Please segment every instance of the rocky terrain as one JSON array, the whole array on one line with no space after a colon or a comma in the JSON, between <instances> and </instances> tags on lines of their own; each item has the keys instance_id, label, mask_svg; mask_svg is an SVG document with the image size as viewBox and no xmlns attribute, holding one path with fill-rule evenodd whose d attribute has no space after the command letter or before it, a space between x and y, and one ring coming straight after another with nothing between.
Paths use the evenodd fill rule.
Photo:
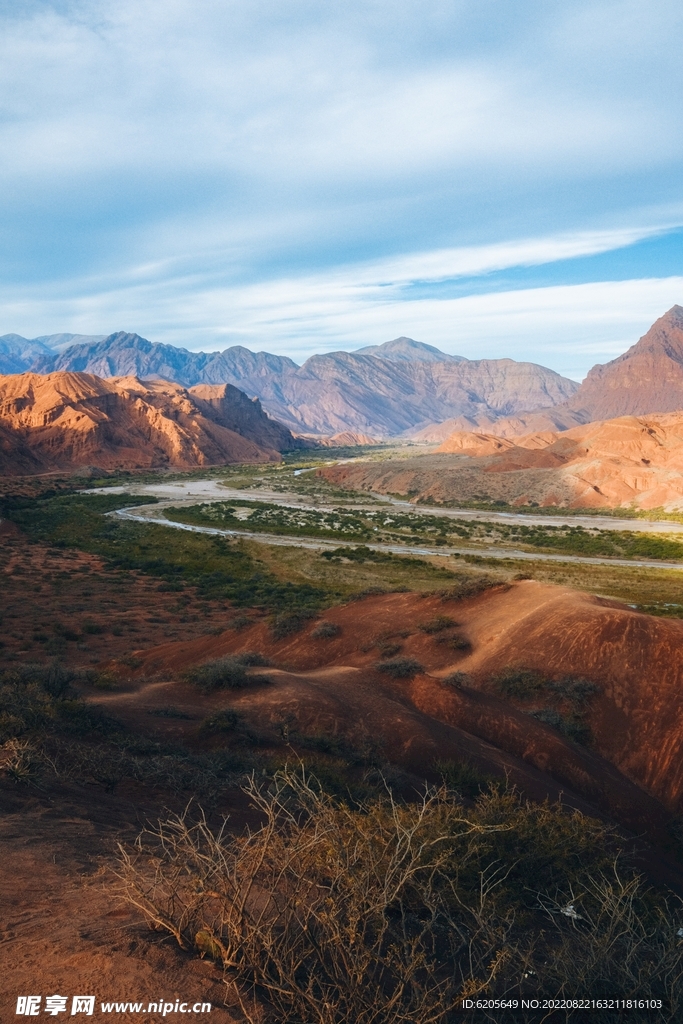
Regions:
<instances>
[{"instance_id":1,"label":"rocky terrain","mask_svg":"<svg viewBox=\"0 0 683 1024\"><path fill-rule=\"evenodd\" d=\"M454 430L471 430L474 426L503 437L515 437L534 432L564 430L596 420L610 419L627 415L643 416L651 413L672 412L683 409L683 307L676 305L655 322L645 335L622 355L606 364L594 366L576 392L565 401L552 408L528 406L529 411L487 420L483 418L452 417L443 422L430 424L411 435L416 441L443 442Z\"/></svg>"},{"instance_id":2,"label":"rocky terrain","mask_svg":"<svg viewBox=\"0 0 683 1024\"><path fill-rule=\"evenodd\" d=\"M637 417L627 416L591 423L561 432L541 431L513 439L480 432L456 431L432 454L374 462L345 463L319 471L337 485L396 494L406 494L418 500L431 499L437 502L499 501L517 505L563 506L576 508L625 507L679 509L683 507L683 413L673 413L657 416Z\"/></svg>"},{"instance_id":3,"label":"rocky terrain","mask_svg":"<svg viewBox=\"0 0 683 1024\"><path fill-rule=\"evenodd\" d=\"M405 337L352 352L336 352L313 356L300 366L288 358L235 346L215 353L193 353L181 348L149 342L135 334L120 332L104 337L61 334L28 340L16 335L0 336L0 371L48 373L61 370L92 373L102 377L133 376L164 379L185 385L230 383L261 401L265 409L295 432L321 437L349 431L382 438L404 436L427 442L441 442L455 430L480 429L506 437L547 430L565 430L594 420L683 409L683 307L674 306L627 352L607 364L594 366L581 386L539 365L508 360L466 360Z\"/></svg>"},{"instance_id":4,"label":"rocky terrain","mask_svg":"<svg viewBox=\"0 0 683 1024\"><path fill-rule=\"evenodd\" d=\"M298 446L287 429L267 417L259 404L231 385L201 386L189 390L175 384L159 381L142 382L133 376L106 380L87 373L58 372L46 375L27 373L0 377L0 471L9 476L94 466L106 469L135 469L157 467L187 468L241 462L280 461L280 451Z\"/></svg>"},{"instance_id":5,"label":"rocky terrain","mask_svg":"<svg viewBox=\"0 0 683 1024\"><path fill-rule=\"evenodd\" d=\"M578 390L566 403L566 409L582 417L584 421L611 418L626 415L640 416L656 412L669 412L683 409L683 306L676 305L654 323L642 338L622 355L604 365L594 366Z\"/></svg>"},{"instance_id":6,"label":"rocky terrain","mask_svg":"<svg viewBox=\"0 0 683 1024\"><path fill-rule=\"evenodd\" d=\"M389 760L417 772L464 747L479 766L498 773L509 767L515 782L536 798L558 783L634 829L644 827L648 814L658 815L657 802L675 812L683 800L683 698L678 683L683 666L683 623L637 614L617 602L525 580L510 586L493 587L467 600L400 594L368 597L361 603L330 609L323 618L337 628L331 637L316 637L316 621L297 635L275 640L263 619L244 629L189 641L170 642L135 653L140 662L136 684L124 695L99 698L119 713L136 715L140 703L189 709L185 686L168 678L186 666L229 654L260 650L278 667L267 672L271 685L242 690L228 698L230 706L260 730L289 719L291 733L337 735L358 746L372 738ZM502 699L496 675L511 666L538 672L549 679L580 678L597 687L584 703L580 716L594 738L590 751L549 725L550 716L537 713L559 707L557 722L572 713L572 697L542 687ZM391 643L395 654L413 659L420 669L407 680L381 672L382 648ZM464 673L458 685L444 684L454 671ZM458 649L450 643L455 635L463 640ZM145 678L168 681L147 686ZM216 696L206 706L217 707Z\"/></svg>"},{"instance_id":7,"label":"rocky terrain","mask_svg":"<svg viewBox=\"0 0 683 1024\"><path fill-rule=\"evenodd\" d=\"M543 367L509 359L471 361L405 338L355 351L314 355L300 367L290 359L237 346L215 353L194 353L168 345L154 344L134 334L120 332L103 339L76 343L59 352L27 354L20 367L15 358L12 367L42 373L61 371L88 372L105 378L132 375L142 378L161 378L190 387L199 383L230 383L261 401L267 412L295 432L322 437L350 431L380 438L410 434L428 424L462 414L473 427L529 408L553 406L572 396L579 385Z\"/></svg>"}]
</instances>

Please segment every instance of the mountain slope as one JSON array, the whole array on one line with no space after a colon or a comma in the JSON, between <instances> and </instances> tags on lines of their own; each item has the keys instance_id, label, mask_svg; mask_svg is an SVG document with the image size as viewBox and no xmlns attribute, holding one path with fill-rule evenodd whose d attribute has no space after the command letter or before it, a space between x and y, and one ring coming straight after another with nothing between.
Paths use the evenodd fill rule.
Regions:
<instances>
[{"instance_id":1,"label":"mountain slope","mask_svg":"<svg viewBox=\"0 0 683 1024\"><path fill-rule=\"evenodd\" d=\"M639 341L619 357L606 364L594 366L578 390L566 404L567 409L576 412L587 421L627 415L644 415L655 412L670 412L683 409L683 307L675 305L657 321Z\"/></svg>"},{"instance_id":2,"label":"mountain slope","mask_svg":"<svg viewBox=\"0 0 683 1024\"><path fill-rule=\"evenodd\" d=\"M368 346L355 350L353 354L374 355L395 362L409 361L432 362L464 362L464 357L445 354L437 348L414 340L407 337L402 336L391 341L378 345Z\"/></svg>"},{"instance_id":3,"label":"mountain slope","mask_svg":"<svg viewBox=\"0 0 683 1024\"><path fill-rule=\"evenodd\" d=\"M296 446L287 430L266 417L259 405L231 386L200 387L197 394L176 384L160 381L144 383L133 377L104 380L90 374L60 372L42 376L30 373L0 377L0 473L16 475L93 465L109 469L130 469L171 466L181 468L242 462L269 462L281 460L277 449Z\"/></svg>"},{"instance_id":4,"label":"mountain slope","mask_svg":"<svg viewBox=\"0 0 683 1024\"><path fill-rule=\"evenodd\" d=\"M312 356L300 368L292 360L266 353L253 353L239 346L217 353L193 353L171 346L154 344L133 334L119 332L98 343L74 346L59 355L44 356L36 361L32 369L40 373L62 370L94 373L102 377L130 375L146 378L158 377L188 385L199 383L230 383L258 398L269 413L295 431L325 436L348 430L379 437L396 436L457 414L488 422L530 408L557 405L573 395L578 385L543 367L508 359L472 361L447 355L406 337L361 352L338 352Z\"/></svg>"},{"instance_id":5,"label":"mountain slope","mask_svg":"<svg viewBox=\"0 0 683 1024\"><path fill-rule=\"evenodd\" d=\"M11 333L0 337L0 374L6 374L21 373L30 367L34 362L42 357L51 358L51 352L47 345L37 339L29 340L19 335Z\"/></svg>"},{"instance_id":6,"label":"mountain slope","mask_svg":"<svg viewBox=\"0 0 683 1024\"><path fill-rule=\"evenodd\" d=\"M406 459L340 464L318 472L337 485L388 493L411 494L416 500L431 499L436 502L499 501L520 505L535 503L539 505L582 508L620 507L683 509L683 412L643 417L621 417L606 421L597 421L561 432L544 431L512 440L488 433L456 431L435 452Z\"/></svg>"},{"instance_id":7,"label":"mountain slope","mask_svg":"<svg viewBox=\"0 0 683 1024\"><path fill-rule=\"evenodd\" d=\"M143 378L159 378L191 386L199 383L218 384L231 383L235 385L243 381L270 375L280 375L298 366L292 360L266 353L254 353L238 345L221 353L193 353L181 348L151 342L136 334L117 332L98 341L70 346L58 355L48 354L37 360L31 369L38 373L69 371L93 373L102 377L134 375Z\"/></svg>"}]
</instances>

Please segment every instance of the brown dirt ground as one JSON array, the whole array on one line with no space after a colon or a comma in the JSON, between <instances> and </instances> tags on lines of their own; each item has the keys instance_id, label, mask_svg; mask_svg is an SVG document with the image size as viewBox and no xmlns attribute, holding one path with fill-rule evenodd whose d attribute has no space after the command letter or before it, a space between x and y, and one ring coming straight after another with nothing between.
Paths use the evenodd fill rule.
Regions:
<instances>
[{"instance_id":1,"label":"brown dirt ground","mask_svg":"<svg viewBox=\"0 0 683 1024\"><path fill-rule=\"evenodd\" d=\"M192 587L180 593L159 591L159 581L135 573L106 570L100 558L72 549L49 548L41 544L29 544L15 525L4 519L0 524L0 584L2 588L0 607L0 653L5 662L29 663L57 656L71 667L95 668L115 658L123 659L150 637L186 640L214 630L222 631L236 614L222 603L198 600ZM65 638L60 626L77 635L72 639Z\"/></svg>"},{"instance_id":2,"label":"brown dirt ground","mask_svg":"<svg viewBox=\"0 0 683 1024\"><path fill-rule=\"evenodd\" d=\"M575 785L554 759L574 761L589 754L524 712L537 705L500 699L490 677L509 665L534 668L554 678L570 674L597 683L602 691L591 703L586 719L595 737L594 751L618 768L628 779L676 812L680 810L683 793L683 622L644 615L615 602L555 586L528 580L492 589L466 601L451 601L437 595L393 594L370 597L328 610L324 618L339 627L339 636L317 640L311 635L316 623L285 639L274 642L268 623L262 619L244 630L178 643L167 643L135 653L142 663L134 675L176 676L187 666L227 654L254 650L267 656L284 674L271 674L274 686L222 698L259 717L272 705L276 716L292 701L293 679L300 679L298 700L312 706L319 700L321 711L308 710L308 728L330 728L342 732L362 726L364 716L352 709L346 716L321 709L349 687L351 709L360 699L399 700L439 721L458 726ZM391 679L377 670L383 644L396 645L398 655L414 658L426 669L411 682ZM417 627L439 615L450 616L458 625L431 636ZM374 723L363 726L389 744L393 756L400 756L397 742L381 728L383 709ZM456 670L471 675L471 683L460 689L444 686L440 680ZM472 646L456 652L441 640L451 634L461 635ZM314 684L320 697L303 699ZM535 742L542 753L533 753Z\"/></svg>"},{"instance_id":3,"label":"brown dirt ground","mask_svg":"<svg viewBox=\"0 0 683 1024\"><path fill-rule=\"evenodd\" d=\"M11 665L58 655L69 664L106 669L119 674L118 690L84 689L84 696L115 714L139 734L205 751L231 740L199 731L203 720L228 707L240 714L263 748L294 760L304 752L296 737L336 735L358 750L376 749L383 763L398 767L404 788L439 779L435 759L466 760L486 775L505 777L531 799L549 798L619 823L637 837L644 868L657 879L683 890L681 865L675 858L667 826L682 804L683 623L640 615L615 602L530 580L496 587L466 601L409 592L371 596L328 610L322 617L340 627L337 637L314 639L315 621L277 641L265 616L251 611L246 627L230 628L237 614L229 608L198 601L193 593L164 593L150 578L108 572L94 557L25 543L19 532L5 526L1 539L4 660ZM143 822L184 805L182 794L159 794L132 783L107 794L100 787L60 783L39 792L0 779L0 902L5 909L0 932L0 1007L12 1019L17 994L33 992L75 994L92 992L100 998L153 1000L160 995L223 1003L225 991L212 965L185 956L113 900L111 867L116 839L131 840ZM586 714L596 743L585 749L527 714L529 704L502 699L491 682L491 673L513 663L555 674L575 673L603 687ZM213 657L254 650L268 657L273 667L252 669L270 680L238 690L202 693L182 679L184 670ZM392 646L395 655L415 658L425 669L412 678L394 679L377 668ZM242 793L226 789L212 813L228 814L237 829L250 819ZM433 635L418 628L438 616L450 616L455 624ZM54 619L68 624L81 639L63 640L49 628ZM458 689L442 682L452 671L466 671L470 679ZM188 718L164 718L149 713L172 706ZM470 645L456 651L441 640L461 636ZM237 1020L234 1010L222 1008L217 1020ZM104 632L83 633L86 620L102 627ZM156 1024L159 1016L132 1018Z\"/></svg>"},{"instance_id":4,"label":"brown dirt ground","mask_svg":"<svg viewBox=\"0 0 683 1024\"><path fill-rule=\"evenodd\" d=\"M213 1002L215 1008L209 1019L228 1023L236 1019L224 1006L226 991L219 972L208 962L183 955L168 939L149 931L137 912L116 902L112 895L114 852L117 840L132 840L146 820L155 821L166 807L179 812L185 804L167 793L159 795L134 784L110 794L99 787L56 783L39 792L0 778L0 908L0 1020L14 1020L18 994L95 994L99 1000L155 1002L158 998ZM0 522L0 660L5 667L59 657L67 666L99 669L113 658L124 659L148 637L184 640L201 638L209 630L224 630L235 613L219 604L198 601L191 587L181 594L158 591L158 581L131 573L110 572L95 556L29 543L13 523ZM220 809L241 828L247 812L240 791L226 794ZM155 1014L117 1014L116 1020L156 1024L163 1018ZM58 621L78 636L67 640L53 629ZM85 624L93 624L103 632L82 632ZM148 733L155 729L158 719L145 722ZM114 1019L97 1011L93 1019Z\"/></svg>"}]
</instances>

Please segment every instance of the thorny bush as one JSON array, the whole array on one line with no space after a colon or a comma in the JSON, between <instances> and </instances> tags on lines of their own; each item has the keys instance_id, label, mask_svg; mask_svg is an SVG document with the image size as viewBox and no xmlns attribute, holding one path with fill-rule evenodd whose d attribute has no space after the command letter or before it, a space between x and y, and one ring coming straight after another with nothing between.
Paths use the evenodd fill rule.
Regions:
<instances>
[{"instance_id":1,"label":"thorny bush","mask_svg":"<svg viewBox=\"0 0 683 1024\"><path fill-rule=\"evenodd\" d=\"M260 828L234 838L224 827L215 832L202 814L194 823L187 812L142 832L134 849L120 848L120 895L142 910L154 928L169 932L183 949L207 954L224 965L226 981L249 1021L291 1024L432 1024L448 1021L460 998L534 995L619 994L664 999L661 1021L674 1019L680 1008L683 947L675 932L681 923L664 900L610 856L616 837L602 824L552 807L523 805L514 794L488 791L467 812L448 789L429 791L415 804L398 804L387 791L384 798L352 808L325 795L313 779L286 767L267 785L251 781L245 789L263 820ZM523 1013L508 1017L498 1011L495 1020L527 1020Z\"/></svg>"}]
</instances>

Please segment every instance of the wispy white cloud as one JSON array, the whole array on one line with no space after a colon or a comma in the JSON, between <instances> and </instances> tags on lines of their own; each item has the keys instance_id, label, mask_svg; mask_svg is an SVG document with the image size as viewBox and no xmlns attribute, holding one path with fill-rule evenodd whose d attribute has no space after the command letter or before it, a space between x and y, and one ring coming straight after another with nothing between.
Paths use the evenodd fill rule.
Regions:
<instances>
[{"instance_id":1,"label":"wispy white cloud","mask_svg":"<svg viewBox=\"0 0 683 1024\"><path fill-rule=\"evenodd\" d=\"M62 330L99 333L122 326L165 341L210 349L239 341L304 357L314 350L360 347L404 332L469 356L517 353L580 375L594 358L607 358L682 295L666 268L622 283L560 286L548 271L548 287L446 298L436 294L438 283L610 253L682 221L683 108L671 101L683 88L683 65L672 41L683 24L683 9L673 0L569 0L565 3L447 0L417 6L412 0L355 0L330 6L309 0L54 0L35 0L0 13L0 267L0 328L33 335Z\"/></svg>"}]
</instances>

